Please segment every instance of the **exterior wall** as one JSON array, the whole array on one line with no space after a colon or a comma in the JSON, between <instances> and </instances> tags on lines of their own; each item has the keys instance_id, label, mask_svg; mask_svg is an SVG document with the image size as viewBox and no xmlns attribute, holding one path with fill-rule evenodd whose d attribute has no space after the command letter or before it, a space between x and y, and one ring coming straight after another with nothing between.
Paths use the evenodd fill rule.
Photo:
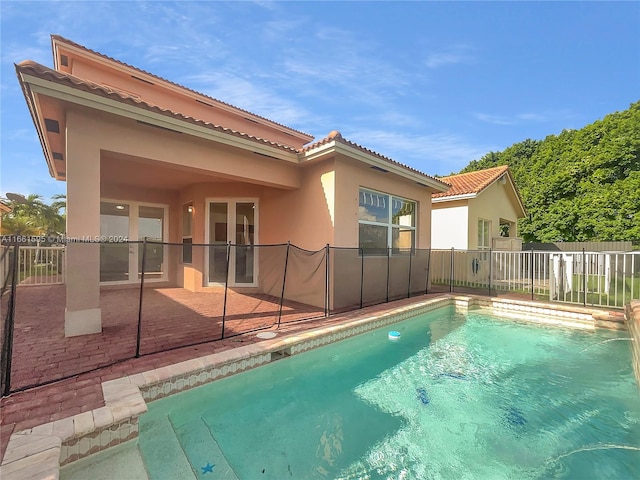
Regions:
<instances>
[{"instance_id":1,"label":"exterior wall","mask_svg":"<svg viewBox=\"0 0 640 480\"><path fill-rule=\"evenodd\" d=\"M512 191L508 183L502 184L499 182L495 182L483 191L475 198L469 200L469 232L468 241L469 249L477 249L478 219L482 218L491 221L491 238L500 237L500 219L504 219L517 224L519 214L514 205L512 198ZM517 236L517 232L511 232L511 236Z\"/></svg>"},{"instance_id":2,"label":"exterior wall","mask_svg":"<svg viewBox=\"0 0 640 480\"><path fill-rule=\"evenodd\" d=\"M87 126L84 130L87 143L92 144L96 149L163 162L170 167L213 175L229 180L236 180L291 189L295 189L301 187L301 174L298 165L278 160L186 135L165 131L139 124L135 121L78 109L77 115L87 120Z\"/></svg>"},{"instance_id":3,"label":"exterior wall","mask_svg":"<svg viewBox=\"0 0 640 480\"><path fill-rule=\"evenodd\" d=\"M431 196L434 191L388 173L380 172L349 159L340 159L336 161L335 214L335 229L334 246L356 248L359 244L359 224L358 220L359 188L363 187L417 201L416 248L429 249L431 240ZM330 259L330 305L333 310L352 306L353 300L360 298L361 260L357 252L345 250L335 249ZM393 278L394 274L406 271L408 264L406 255L367 257L364 274L366 295L363 299L365 304L376 300L385 299L388 294L390 298L404 295L409 287L404 285L392 288L386 293L386 283L387 261L389 268L389 275ZM423 278L426 274L426 263L419 271L411 272L415 278ZM385 278L380 277L383 271Z\"/></svg>"},{"instance_id":4,"label":"exterior wall","mask_svg":"<svg viewBox=\"0 0 640 480\"><path fill-rule=\"evenodd\" d=\"M469 236L468 232L469 218L469 208L466 201L453 201L455 202L434 203L432 206L432 222L431 243L432 249L469 249Z\"/></svg>"},{"instance_id":5,"label":"exterior wall","mask_svg":"<svg viewBox=\"0 0 640 480\"><path fill-rule=\"evenodd\" d=\"M353 248L358 246L358 217L359 187L365 187L416 201L416 246L424 250L430 246L432 190L392 174L380 172L349 158L319 160L300 166L272 159L187 136L150 128L106 114L95 114L82 109L68 111L68 126L91 150L74 156L82 161L85 155L94 155L97 161L84 166L83 175L74 174L73 159L69 167L70 190L82 187L84 201L96 206L91 209L92 220L84 224L82 219L83 204L73 194L69 199L70 222L79 223L78 235L99 235L99 203L101 198L169 205L168 240L179 244L182 239L182 204L193 203L193 244L206 243L206 208L208 199L256 199L258 203L258 227L255 242L259 244L280 244L288 241L307 250L320 250L327 244ZM180 264L181 245L169 247L169 282L197 291L205 289L205 247L194 248L192 265ZM259 286L243 290L279 294L279 273L286 248L279 248L273 255L259 255ZM287 298L317 305L324 298L316 293L324 288L324 275L318 275L311 279L303 278L305 269L289 271L287 283L293 285L303 282L314 285L314 289L300 293L300 298ZM336 292L347 292L358 284L332 270L335 280L331 287ZM185 178L177 172L203 172L203 181L215 175L212 180L185 185ZM406 269L406 258L391 260L391 275L398 275ZM100 157L104 160L103 170L118 167L117 174L105 175L99 189L93 184L100 183ZM137 184L138 180L150 186L156 177L164 182L162 188L148 188ZM387 260L380 258L369 262L375 270L377 261L381 269ZM148 175L140 175L140 164L148 166ZM99 277L99 255L96 255L96 283ZM175 186L167 174L176 171ZM390 291L391 296L402 294L404 286L396 292ZM326 266L318 265L316 270L323 273ZM93 186L89 189L80 186L81 182ZM301 253L299 261L317 261L304 259ZM111 164L111 158L118 158L117 162Z\"/></svg>"},{"instance_id":6,"label":"exterior wall","mask_svg":"<svg viewBox=\"0 0 640 480\"><path fill-rule=\"evenodd\" d=\"M265 190L264 206L261 210L261 214L264 220L262 224L262 243L279 243L289 241L302 248L310 250L318 250L334 242L334 219L336 214L335 201L335 163L332 159L303 167L302 172L301 189L288 191L275 189Z\"/></svg>"}]
</instances>

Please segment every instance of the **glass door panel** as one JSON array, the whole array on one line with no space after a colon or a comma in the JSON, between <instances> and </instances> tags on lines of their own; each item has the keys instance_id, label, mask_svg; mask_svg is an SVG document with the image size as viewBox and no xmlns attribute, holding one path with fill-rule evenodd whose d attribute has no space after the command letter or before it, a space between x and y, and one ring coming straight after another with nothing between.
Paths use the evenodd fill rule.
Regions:
<instances>
[{"instance_id":1,"label":"glass door panel","mask_svg":"<svg viewBox=\"0 0 640 480\"><path fill-rule=\"evenodd\" d=\"M163 207L139 206L138 215L138 239L141 241L146 237L148 241L155 242L163 242L164 224L164 218L165 212ZM163 278L164 252L164 246L156 243L148 243L146 248L145 269L145 278L149 279L154 278L158 279ZM143 245L141 242L138 246L138 278L141 278L143 250Z\"/></svg>"},{"instance_id":2,"label":"glass door panel","mask_svg":"<svg viewBox=\"0 0 640 480\"><path fill-rule=\"evenodd\" d=\"M129 245L126 243L101 243L100 248L100 281L104 282L121 281L129 281ZM111 237L116 238L129 239L130 209L129 205L109 202L101 202L100 207L100 235L107 238Z\"/></svg>"},{"instance_id":3,"label":"glass door panel","mask_svg":"<svg viewBox=\"0 0 640 480\"><path fill-rule=\"evenodd\" d=\"M212 202L209 206L209 243L212 244L209 248L209 283L225 283L227 275L227 254L228 232L228 203L216 203Z\"/></svg>"},{"instance_id":4,"label":"glass door panel","mask_svg":"<svg viewBox=\"0 0 640 480\"><path fill-rule=\"evenodd\" d=\"M238 284L254 283L254 235L255 225L254 221L255 205L252 201L245 203L236 203L235 216L235 245L235 283Z\"/></svg>"}]
</instances>

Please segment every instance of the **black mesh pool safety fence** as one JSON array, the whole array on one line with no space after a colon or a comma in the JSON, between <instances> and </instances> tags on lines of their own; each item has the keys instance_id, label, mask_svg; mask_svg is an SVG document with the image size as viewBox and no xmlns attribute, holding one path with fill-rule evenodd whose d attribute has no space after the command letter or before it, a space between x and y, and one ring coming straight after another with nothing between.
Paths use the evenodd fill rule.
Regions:
<instances>
[{"instance_id":1,"label":"black mesh pool safety fence","mask_svg":"<svg viewBox=\"0 0 640 480\"><path fill-rule=\"evenodd\" d=\"M1 337L0 342L0 391L4 397L10 393L11 376L12 354L13 344L15 295L16 283L15 278L17 270L18 255L17 253L19 246L0 245L0 333Z\"/></svg>"},{"instance_id":2,"label":"black mesh pool safety fence","mask_svg":"<svg viewBox=\"0 0 640 480\"><path fill-rule=\"evenodd\" d=\"M343 312L427 293L429 283L430 253L429 249L388 249L385 256L378 251L373 255L363 249L330 247L330 264L333 270L332 274L328 276L329 282L333 282L329 295L329 303L331 307L331 313Z\"/></svg>"},{"instance_id":3,"label":"black mesh pool safety fence","mask_svg":"<svg viewBox=\"0 0 640 480\"><path fill-rule=\"evenodd\" d=\"M0 245L0 252L1 390L3 395L67 378L141 356L226 339L251 332L269 329L427 293L451 292L490 295L517 294L554 301L622 307L628 301L640 298L640 253L608 254L533 252L513 252L412 249L367 250L326 246L314 252L289 243L273 245L167 243L147 239L123 242L70 242L63 246ZM87 332L86 315L98 315L98 334L88 337L73 337Z\"/></svg>"}]
</instances>

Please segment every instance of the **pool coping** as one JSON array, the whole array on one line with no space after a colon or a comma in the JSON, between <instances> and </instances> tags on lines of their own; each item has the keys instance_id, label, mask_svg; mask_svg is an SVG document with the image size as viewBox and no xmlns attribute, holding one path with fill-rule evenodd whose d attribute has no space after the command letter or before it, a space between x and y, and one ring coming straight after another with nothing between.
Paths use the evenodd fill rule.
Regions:
<instances>
[{"instance_id":1,"label":"pool coping","mask_svg":"<svg viewBox=\"0 0 640 480\"><path fill-rule=\"evenodd\" d=\"M627 328L632 340L632 362L637 383L640 385L640 300L634 300L627 305L625 309Z\"/></svg>"},{"instance_id":2,"label":"pool coping","mask_svg":"<svg viewBox=\"0 0 640 480\"><path fill-rule=\"evenodd\" d=\"M148 410L146 403L293 355L444 307L451 306L464 310L471 308L490 308L498 316L512 317L515 312L520 320L563 327L595 330L599 328L622 329L635 325L640 339L640 302L633 302L629 308L635 316L635 322L624 324L624 313L609 312L594 308L509 299L482 297L471 295L446 294L439 297L419 301L375 314L369 314L335 324L231 349L102 383L105 406L96 409L13 433L10 439L0 468L3 480L45 480L58 479L60 467L90 455L138 437L138 418ZM634 351L634 368L640 385L640 348ZM635 348L640 340L635 340Z\"/></svg>"}]
</instances>

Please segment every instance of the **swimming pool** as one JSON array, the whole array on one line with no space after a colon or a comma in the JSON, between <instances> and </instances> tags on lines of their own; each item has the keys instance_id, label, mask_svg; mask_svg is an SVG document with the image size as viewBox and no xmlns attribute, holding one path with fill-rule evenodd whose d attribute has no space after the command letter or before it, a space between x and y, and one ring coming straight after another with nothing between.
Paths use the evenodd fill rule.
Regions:
<instances>
[{"instance_id":1,"label":"swimming pool","mask_svg":"<svg viewBox=\"0 0 640 480\"><path fill-rule=\"evenodd\" d=\"M485 311L471 311L465 316L450 306L394 325L392 329L402 333L399 341L388 340L389 328L379 329L150 403L148 413L140 418L139 448L151 479L198 478L282 479L361 478L443 479L454 478L631 478L640 468L640 397L632 371L627 333L602 330L593 332L538 326L493 318Z\"/></svg>"}]
</instances>

